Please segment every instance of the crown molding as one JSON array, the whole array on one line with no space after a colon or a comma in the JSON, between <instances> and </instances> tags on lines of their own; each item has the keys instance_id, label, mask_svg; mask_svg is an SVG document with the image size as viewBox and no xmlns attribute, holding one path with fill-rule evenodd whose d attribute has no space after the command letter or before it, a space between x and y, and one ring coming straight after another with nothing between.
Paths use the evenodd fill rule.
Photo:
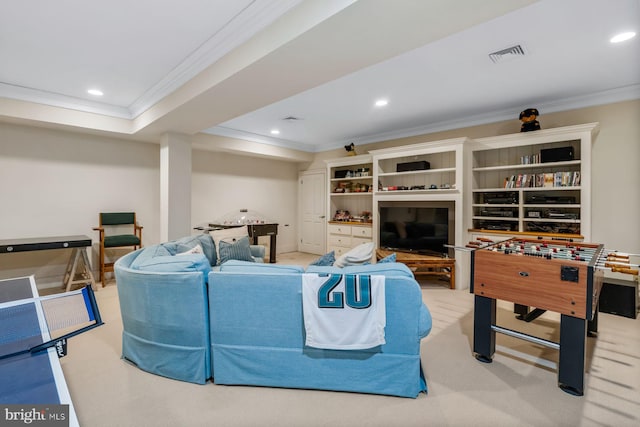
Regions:
<instances>
[{"instance_id":1,"label":"crown molding","mask_svg":"<svg viewBox=\"0 0 640 427\"><path fill-rule=\"evenodd\" d=\"M125 107L121 107L92 101L60 94L56 93L43 91L4 83L0 83L0 97L50 106L90 113L98 114L111 117L126 119L132 119L129 110Z\"/></svg>"},{"instance_id":2,"label":"crown molding","mask_svg":"<svg viewBox=\"0 0 640 427\"><path fill-rule=\"evenodd\" d=\"M238 14L220 30L189 55L162 79L147 90L135 101L127 107L107 104L30 88L0 83L0 97L13 99L86 112L94 113L118 118L133 119L184 84L225 55L252 37L302 1L300 0L255 0Z\"/></svg>"},{"instance_id":3,"label":"crown molding","mask_svg":"<svg viewBox=\"0 0 640 427\"><path fill-rule=\"evenodd\" d=\"M244 131L220 126L216 126L202 131L201 133L232 138L245 140L258 143L296 150L300 151L313 153L317 151L315 146L306 144L299 142L277 138L267 136Z\"/></svg>"},{"instance_id":4,"label":"crown molding","mask_svg":"<svg viewBox=\"0 0 640 427\"><path fill-rule=\"evenodd\" d=\"M509 120L513 119L515 110L525 108L528 103L512 108L497 110L492 112L437 122L428 125L351 138L325 145L316 148L316 152L327 151L340 148L347 142L353 142L357 145L361 145L408 137L463 128ZM536 102L537 108L545 113L559 112L638 99L640 99L640 85L631 85L629 86L558 100Z\"/></svg>"},{"instance_id":5,"label":"crown molding","mask_svg":"<svg viewBox=\"0 0 640 427\"><path fill-rule=\"evenodd\" d=\"M150 88L128 107L133 119L138 116L162 99L196 76L235 48L241 45L299 3L302 0L256 0L240 12L220 30L200 46L175 68L156 84Z\"/></svg>"},{"instance_id":6,"label":"crown molding","mask_svg":"<svg viewBox=\"0 0 640 427\"><path fill-rule=\"evenodd\" d=\"M514 111L525 108L525 103L520 106L481 114L437 122L428 125L357 137L349 138L321 145L311 145L293 141L275 138L220 126L213 127L202 132L210 134L229 137L308 152L318 153L342 148L346 143L354 142L356 146L409 137L493 123L514 119ZM630 86L574 97L544 102L536 102L537 108L547 113L559 112L638 99L640 99L640 85L632 85Z\"/></svg>"}]
</instances>

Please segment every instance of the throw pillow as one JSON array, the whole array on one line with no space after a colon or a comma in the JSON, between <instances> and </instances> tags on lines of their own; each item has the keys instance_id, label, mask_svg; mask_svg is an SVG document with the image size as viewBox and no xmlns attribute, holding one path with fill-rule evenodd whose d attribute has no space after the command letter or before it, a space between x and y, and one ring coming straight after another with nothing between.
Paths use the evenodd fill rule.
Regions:
<instances>
[{"instance_id":1,"label":"throw pillow","mask_svg":"<svg viewBox=\"0 0 640 427\"><path fill-rule=\"evenodd\" d=\"M309 265L324 266L332 266L334 263L336 259L335 258L335 253L334 251L330 251L330 252L322 256L309 264Z\"/></svg>"},{"instance_id":2,"label":"throw pillow","mask_svg":"<svg viewBox=\"0 0 640 427\"><path fill-rule=\"evenodd\" d=\"M232 242L236 239L246 236L248 240L248 230L246 226L243 226L210 231L210 235L214 241L216 253L220 256L218 257L221 258L220 251L220 241ZM220 264L223 262L220 258L218 264Z\"/></svg>"},{"instance_id":3,"label":"throw pillow","mask_svg":"<svg viewBox=\"0 0 640 427\"><path fill-rule=\"evenodd\" d=\"M373 241L368 243L364 243L352 249L348 252L339 257L335 262L333 266L342 268L346 266L353 265L360 265L371 262L374 250L374 245Z\"/></svg>"},{"instance_id":4,"label":"throw pillow","mask_svg":"<svg viewBox=\"0 0 640 427\"><path fill-rule=\"evenodd\" d=\"M377 263L387 263L396 262L396 253L393 253L389 255L381 259L382 260L377 261Z\"/></svg>"},{"instance_id":5,"label":"throw pillow","mask_svg":"<svg viewBox=\"0 0 640 427\"><path fill-rule=\"evenodd\" d=\"M215 266L217 263L216 249L212 237L207 234L200 234L183 237L172 242L168 242L163 244L173 255L181 253L198 245L202 247L203 252L209 261L211 266Z\"/></svg>"},{"instance_id":6,"label":"throw pillow","mask_svg":"<svg viewBox=\"0 0 640 427\"><path fill-rule=\"evenodd\" d=\"M178 248L178 253L175 255L178 256L192 254L203 254L204 252L202 246L198 245L195 246L191 248L189 248L185 246L179 245Z\"/></svg>"},{"instance_id":7,"label":"throw pillow","mask_svg":"<svg viewBox=\"0 0 640 427\"><path fill-rule=\"evenodd\" d=\"M220 251L220 262L223 263L229 260L237 260L254 262L254 260L251 253L249 241L247 235L239 238L233 238L231 242L222 239L219 243Z\"/></svg>"}]
</instances>

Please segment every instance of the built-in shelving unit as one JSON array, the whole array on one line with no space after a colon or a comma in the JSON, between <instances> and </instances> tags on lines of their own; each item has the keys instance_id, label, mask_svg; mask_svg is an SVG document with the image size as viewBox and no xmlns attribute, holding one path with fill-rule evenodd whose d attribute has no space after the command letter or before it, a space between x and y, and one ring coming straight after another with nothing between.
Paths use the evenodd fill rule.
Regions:
<instances>
[{"instance_id":1,"label":"built-in shelving unit","mask_svg":"<svg viewBox=\"0 0 640 427\"><path fill-rule=\"evenodd\" d=\"M598 123L573 126L479 139L471 145L472 169L468 176L470 192L465 201L471 211L469 229L473 233L526 233L589 240L591 232L591 199L590 195L591 171L591 147L598 130Z\"/></svg>"},{"instance_id":2,"label":"built-in shelving unit","mask_svg":"<svg viewBox=\"0 0 640 427\"><path fill-rule=\"evenodd\" d=\"M374 184L372 159L372 155L359 155L327 160L328 192L328 203L327 252L334 251L336 258L352 248L360 244L372 241L372 220L371 215Z\"/></svg>"},{"instance_id":3,"label":"built-in shelving unit","mask_svg":"<svg viewBox=\"0 0 640 427\"><path fill-rule=\"evenodd\" d=\"M458 157L458 146L463 140L456 139L443 141L424 143L372 151L371 153L374 157L374 175L378 181L375 195L406 194L418 194L431 195L448 193L457 195L460 191L462 169L456 167L462 162Z\"/></svg>"},{"instance_id":4,"label":"built-in shelving unit","mask_svg":"<svg viewBox=\"0 0 640 427\"><path fill-rule=\"evenodd\" d=\"M579 125L477 139L459 138L373 150L369 154L326 161L328 173L328 236L329 248L341 253L356 244L371 240L380 244L380 207L446 207L450 212L448 229L450 246L462 247L479 235L493 235L505 239L517 235L530 235L548 238L562 238L589 241L591 236L591 149L599 128L598 123ZM468 287L469 268L468 252L450 249L456 260L456 288ZM336 213L349 211L351 223L337 220Z\"/></svg>"},{"instance_id":5,"label":"built-in shelving unit","mask_svg":"<svg viewBox=\"0 0 640 427\"><path fill-rule=\"evenodd\" d=\"M384 207L439 207L446 207L449 211L448 239L452 246L462 246L467 236L465 225L465 211L462 206L464 185L464 172L468 166L466 147L471 141L466 137L422 143L369 151L373 158L373 176L377 185L373 194L373 238L377 245L380 241L380 209ZM456 287L461 288L468 286L468 263L463 260L465 256L450 249L449 256L456 257L455 269Z\"/></svg>"},{"instance_id":6,"label":"built-in shelving unit","mask_svg":"<svg viewBox=\"0 0 640 427\"><path fill-rule=\"evenodd\" d=\"M328 209L327 216L328 220L347 220L339 217L339 211L348 212L351 220L369 222L372 209L373 180L372 155L357 155L326 161L328 181Z\"/></svg>"}]
</instances>

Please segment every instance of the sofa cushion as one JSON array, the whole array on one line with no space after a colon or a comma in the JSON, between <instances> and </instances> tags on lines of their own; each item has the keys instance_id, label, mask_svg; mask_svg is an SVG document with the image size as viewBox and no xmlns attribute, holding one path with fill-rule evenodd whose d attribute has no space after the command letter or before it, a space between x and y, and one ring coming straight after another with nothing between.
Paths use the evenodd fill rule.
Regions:
<instances>
[{"instance_id":1,"label":"sofa cushion","mask_svg":"<svg viewBox=\"0 0 640 427\"><path fill-rule=\"evenodd\" d=\"M368 243L364 243L355 247L341 256L335 261L334 266L339 267L345 267L351 265L361 265L365 263L371 262L373 256L374 246L373 241Z\"/></svg>"},{"instance_id":2,"label":"sofa cushion","mask_svg":"<svg viewBox=\"0 0 640 427\"><path fill-rule=\"evenodd\" d=\"M396 259L397 257L395 252L377 261L378 265L380 263L385 263L396 262Z\"/></svg>"},{"instance_id":3,"label":"sofa cushion","mask_svg":"<svg viewBox=\"0 0 640 427\"><path fill-rule=\"evenodd\" d=\"M395 277L399 276L414 279L414 276L412 272L405 264L390 262L389 263L348 266L342 269L343 274L362 274L383 275L387 277Z\"/></svg>"},{"instance_id":4,"label":"sofa cushion","mask_svg":"<svg viewBox=\"0 0 640 427\"><path fill-rule=\"evenodd\" d=\"M154 245L141 249L139 254L133 261L129 267L133 269L138 269L138 265L144 264L148 262L152 259L156 257L163 256L170 256L171 254L164 246L160 245Z\"/></svg>"},{"instance_id":5,"label":"sofa cushion","mask_svg":"<svg viewBox=\"0 0 640 427\"><path fill-rule=\"evenodd\" d=\"M222 239L219 244L219 248L220 262L223 263L229 260L238 260L251 262L255 261L252 255L248 238L247 235L239 238L233 238L231 242Z\"/></svg>"},{"instance_id":6,"label":"sofa cushion","mask_svg":"<svg viewBox=\"0 0 640 427\"><path fill-rule=\"evenodd\" d=\"M217 254L220 254L220 241L232 242L237 239L246 236L248 240L248 230L246 226L229 228L217 230L210 231L210 235L213 240L215 248ZM221 264L223 262L218 256L218 264Z\"/></svg>"},{"instance_id":7,"label":"sofa cushion","mask_svg":"<svg viewBox=\"0 0 640 427\"><path fill-rule=\"evenodd\" d=\"M211 270L211 267L207 258L202 254L189 254L182 256L171 256L173 255L158 256L150 258L145 261L138 264L135 268L139 270L145 271L177 273L180 272L189 272L202 271L205 277L205 280Z\"/></svg>"},{"instance_id":8,"label":"sofa cushion","mask_svg":"<svg viewBox=\"0 0 640 427\"><path fill-rule=\"evenodd\" d=\"M235 272L258 273L284 273L288 274L293 273L302 273L305 271L302 267L293 265L273 264L249 262L237 260L230 260L223 263L220 267L220 272Z\"/></svg>"},{"instance_id":9,"label":"sofa cushion","mask_svg":"<svg viewBox=\"0 0 640 427\"><path fill-rule=\"evenodd\" d=\"M212 237L208 234L201 234L197 235L188 236L178 239L173 242L169 242L162 244L174 255L188 251L199 245L202 247L204 254L209 261L211 266L216 265L217 263L217 252Z\"/></svg>"},{"instance_id":10,"label":"sofa cushion","mask_svg":"<svg viewBox=\"0 0 640 427\"><path fill-rule=\"evenodd\" d=\"M329 274L341 274L343 273L343 269L338 267L332 266L310 265L309 265L305 271L306 273Z\"/></svg>"},{"instance_id":11,"label":"sofa cushion","mask_svg":"<svg viewBox=\"0 0 640 427\"><path fill-rule=\"evenodd\" d=\"M327 266L332 266L334 263L336 259L335 258L335 252L331 251L326 254L315 260L308 265Z\"/></svg>"},{"instance_id":12,"label":"sofa cushion","mask_svg":"<svg viewBox=\"0 0 640 427\"><path fill-rule=\"evenodd\" d=\"M176 256L180 256L197 253L198 254L204 254L203 247L198 244L192 248L188 249L183 252L179 250L177 254L176 252Z\"/></svg>"}]
</instances>

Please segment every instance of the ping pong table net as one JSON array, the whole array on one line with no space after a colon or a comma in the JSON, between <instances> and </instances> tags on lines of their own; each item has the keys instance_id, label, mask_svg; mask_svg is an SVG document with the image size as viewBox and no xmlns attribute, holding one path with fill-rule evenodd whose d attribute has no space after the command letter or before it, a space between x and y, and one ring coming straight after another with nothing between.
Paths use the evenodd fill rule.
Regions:
<instances>
[{"instance_id":1,"label":"ping pong table net","mask_svg":"<svg viewBox=\"0 0 640 427\"><path fill-rule=\"evenodd\" d=\"M0 335L0 360L26 353L38 353L54 346L60 358L67 354L67 339L95 328L103 324L93 291L90 286L78 290L47 296L16 301L9 304L5 303L0 306L0 323L4 330ZM42 315L38 317L37 321L17 321L22 317L26 318L35 307L36 311L41 310Z\"/></svg>"}]
</instances>

